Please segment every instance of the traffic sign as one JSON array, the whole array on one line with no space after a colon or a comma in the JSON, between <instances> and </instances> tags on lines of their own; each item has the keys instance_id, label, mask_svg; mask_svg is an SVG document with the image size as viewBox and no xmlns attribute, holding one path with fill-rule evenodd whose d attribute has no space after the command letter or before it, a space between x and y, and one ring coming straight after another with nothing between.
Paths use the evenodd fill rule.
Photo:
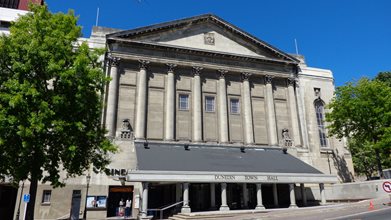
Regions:
<instances>
[{"instance_id":1,"label":"traffic sign","mask_svg":"<svg viewBox=\"0 0 391 220\"><path fill-rule=\"evenodd\" d=\"M30 194L24 194L23 196L23 200L26 204L27 203L30 201Z\"/></svg>"},{"instance_id":2,"label":"traffic sign","mask_svg":"<svg viewBox=\"0 0 391 220\"><path fill-rule=\"evenodd\" d=\"M385 181L383 184L383 190L388 193L391 193L391 182Z\"/></svg>"}]
</instances>

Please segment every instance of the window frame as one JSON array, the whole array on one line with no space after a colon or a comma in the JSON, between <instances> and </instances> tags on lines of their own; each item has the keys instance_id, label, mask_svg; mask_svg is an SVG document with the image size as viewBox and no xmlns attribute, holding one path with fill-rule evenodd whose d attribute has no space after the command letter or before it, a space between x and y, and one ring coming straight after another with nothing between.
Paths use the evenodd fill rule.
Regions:
<instances>
[{"instance_id":1,"label":"window frame","mask_svg":"<svg viewBox=\"0 0 391 220\"><path fill-rule=\"evenodd\" d=\"M319 99L314 102L315 109L315 113L317 124L319 139L320 146L323 150L323 148L328 148L328 144L326 128L325 121L325 113L324 102L321 100Z\"/></svg>"},{"instance_id":2,"label":"window frame","mask_svg":"<svg viewBox=\"0 0 391 220\"><path fill-rule=\"evenodd\" d=\"M189 100L189 94L181 93L182 94L178 94L178 110L183 111L189 111L190 107ZM181 108L184 107L181 103L182 103L181 101L181 97L186 97L186 104L185 108Z\"/></svg>"},{"instance_id":3,"label":"window frame","mask_svg":"<svg viewBox=\"0 0 391 220\"><path fill-rule=\"evenodd\" d=\"M51 202L52 190L43 190L42 195L41 203L44 204L50 204ZM49 197L46 196L49 195ZM48 201L47 199L48 197Z\"/></svg>"},{"instance_id":4,"label":"window frame","mask_svg":"<svg viewBox=\"0 0 391 220\"><path fill-rule=\"evenodd\" d=\"M205 103L204 101L205 108L204 106L205 112L212 113L216 111L216 101L215 96L207 95L205 97ZM212 109L208 109L208 104L208 100L212 100L212 103L209 103L210 104L212 105Z\"/></svg>"},{"instance_id":5,"label":"window frame","mask_svg":"<svg viewBox=\"0 0 391 220\"><path fill-rule=\"evenodd\" d=\"M232 114L239 115L241 111L240 110L240 99L238 98L230 98L230 114ZM233 111L233 101L237 101L237 111Z\"/></svg>"}]
</instances>

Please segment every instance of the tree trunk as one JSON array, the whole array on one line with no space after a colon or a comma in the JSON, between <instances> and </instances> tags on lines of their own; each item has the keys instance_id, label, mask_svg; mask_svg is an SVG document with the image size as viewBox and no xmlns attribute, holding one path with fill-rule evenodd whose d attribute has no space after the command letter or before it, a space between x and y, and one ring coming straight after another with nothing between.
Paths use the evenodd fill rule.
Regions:
<instances>
[{"instance_id":1,"label":"tree trunk","mask_svg":"<svg viewBox=\"0 0 391 220\"><path fill-rule=\"evenodd\" d=\"M376 158L378 169L378 171L380 179L384 179L384 175L383 174L381 162L379 150L377 149L375 149Z\"/></svg>"},{"instance_id":2,"label":"tree trunk","mask_svg":"<svg viewBox=\"0 0 391 220\"><path fill-rule=\"evenodd\" d=\"M29 192L30 196L30 200L27 205L26 220L34 220L34 212L36 197L38 183L38 179L36 177L32 177L31 180L30 188Z\"/></svg>"}]
</instances>

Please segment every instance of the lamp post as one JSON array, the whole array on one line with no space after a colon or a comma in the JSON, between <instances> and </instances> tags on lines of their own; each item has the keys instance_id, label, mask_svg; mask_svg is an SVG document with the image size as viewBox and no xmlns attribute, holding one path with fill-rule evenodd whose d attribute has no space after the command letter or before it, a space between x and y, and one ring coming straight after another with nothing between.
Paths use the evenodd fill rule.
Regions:
<instances>
[{"instance_id":1,"label":"lamp post","mask_svg":"<svg viewBox=\"0 0 391 220\"><path fill-rule=\"evenodd\" d=\"M20 218L20 209L23 192L24 186L24 181L22 181L22 185L20 194L19 205L18 203L18 208L15 220L19 220Z\"/></svg>"},{"instance_id":2,"label":"lamp post","mask_svg":"<svg viewBox=\"0 0 391 220\"><path fill-rule=\"evenodd\" d=\"M85 204L83 216L83 220L86 220L87 218L86 219L87 215L87 199L89 187L89 185L91 177L89 173L88 173L86 177L87 183L86 193L85 198Z\"/></svg>"}]
</instances>

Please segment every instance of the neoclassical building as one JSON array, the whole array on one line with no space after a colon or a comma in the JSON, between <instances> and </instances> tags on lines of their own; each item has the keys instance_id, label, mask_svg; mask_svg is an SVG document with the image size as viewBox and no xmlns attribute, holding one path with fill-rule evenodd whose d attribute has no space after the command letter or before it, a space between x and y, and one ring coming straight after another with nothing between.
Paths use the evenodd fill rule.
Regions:
<instances>
[{"instance_id":1,"label":"neoclassical building","mask_svg":"<svg viewBox=\"0 0 391 220\"><path fill-rule=\"evenodd\" d=\"M246 209L261 209L279 207L294 207L326 202L325 184L350 181L353 174L352 160L343 140L328 137L325 119L326 105L333 96L334 88L332 71L307 66L302 56L287 54L214 15L203 15L125 31L95 27L89 42L92 47L106 46L105 70L111 81L106 87L104 99L105 108L101 123L108 131L108 135L121 151L112 157L111 176L89 173L88 183L85 177L68 180L66 189L68 194L59 198L60 193L46 185L41 185L36 198L42 198L42 205L36 210L37 219L43 219L76 216L84 213L87 200L87 219L98 219L122 214L118 202L129 197L132 201L132 215L147 218L152 215L158 218L170 216L179 212L187 213L196 211Z\"/></svg>"}]
</instances>

